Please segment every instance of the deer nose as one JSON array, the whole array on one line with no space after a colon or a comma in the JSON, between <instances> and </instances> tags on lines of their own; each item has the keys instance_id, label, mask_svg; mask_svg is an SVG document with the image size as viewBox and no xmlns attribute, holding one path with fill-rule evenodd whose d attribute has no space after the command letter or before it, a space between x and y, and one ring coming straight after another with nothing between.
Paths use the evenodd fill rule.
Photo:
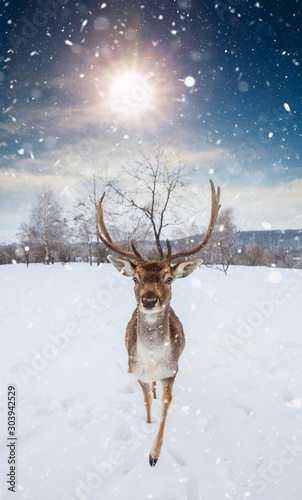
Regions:
<instances>
[{"instance_id":1,"label":"deer nose","mask_svg":"<svg viewBox=\"0 0 302 500\"><path fill-rule=\"evenodd\" d=\"M148 300L146 299L142 299L142 304L145 309L152 309L156 306L157 300L157 299Z\"/></svg>"}]
</instances>

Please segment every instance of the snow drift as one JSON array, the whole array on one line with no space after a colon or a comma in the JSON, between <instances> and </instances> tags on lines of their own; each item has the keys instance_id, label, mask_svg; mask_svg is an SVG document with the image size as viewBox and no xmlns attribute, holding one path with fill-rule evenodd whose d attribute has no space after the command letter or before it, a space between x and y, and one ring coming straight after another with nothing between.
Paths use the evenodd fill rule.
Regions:
<instances>
[{"instance_id":1,"label":"snow drift","mask_svg":"<svg viewBox=\"0 0 302 500\"><path fill-rule=\"evenodd\" d=\"M180 368L174 385L173 400L168 416L162 453L156 468L149 468L148 454L160 420L160 389L152 408L152 424L146 424L142 392L135 378L127 372L127 354L124 345L125 328L135 306L132 280L120 276L112 266L105 264L98 268L80 264L61 266L0 266L1 288L0 312L1 320L1 498L11 498L12 493L7 490L7 386L13 384L17 386L17 497L30 500L139 499L172 500L242 500L248 498L254 500L300 500L302 496L301 474L302 470L302 350L301 327L302 271L280 269L232 267L227 276L217 270L201 268L189 277L173 284L172 306L184 325L187 345L180 359Z\"/></svg>"}]
</instances>

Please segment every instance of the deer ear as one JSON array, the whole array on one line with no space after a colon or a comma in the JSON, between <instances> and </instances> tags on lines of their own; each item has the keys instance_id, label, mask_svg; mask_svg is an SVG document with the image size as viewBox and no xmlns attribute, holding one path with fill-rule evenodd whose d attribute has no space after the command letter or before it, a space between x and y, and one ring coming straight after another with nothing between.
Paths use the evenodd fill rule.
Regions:
<instances>
[{"instance_id":1,"label":"deer ear","mask_svg":"<svg viewBox=\"0 0 302 500\"><path fill-rule=\"evenodd\" d=\"M182 278L186 277L187 276L192 273L195 269L203 263L203 260L199 259L195 259L193 260L189 260L181 262L171 267L171 274L173 279Z\"/></svg>"},{"instance_id":2,"label":"deer ear","mask_svg":"<svg viewBox=\"0 0 302 500\"><path fill-rule=\"evenodd\" d=\"M108 254L107 258L121 274L125 275L123 276L133 277L135 272L136 266L135 264L128 260L117 256L109 255Z\"/></svg>"}]
</instances>

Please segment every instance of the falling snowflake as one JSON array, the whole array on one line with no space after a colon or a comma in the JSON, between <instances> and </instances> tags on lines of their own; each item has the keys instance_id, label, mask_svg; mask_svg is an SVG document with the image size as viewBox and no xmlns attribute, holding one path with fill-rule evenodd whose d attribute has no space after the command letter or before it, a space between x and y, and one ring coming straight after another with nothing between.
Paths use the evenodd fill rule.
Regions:
<instances>
[{"instance_id":1,"label":"falling snowflake","mask_svg":"<svg viewBox=\"0 0 302 500\"><path fill-rule=\"evenodd\" d=\"M195 84L195 79L191 76L187 76L184 81L185 85L188 87L193 87Z\"/></svg>"}]
</instances>

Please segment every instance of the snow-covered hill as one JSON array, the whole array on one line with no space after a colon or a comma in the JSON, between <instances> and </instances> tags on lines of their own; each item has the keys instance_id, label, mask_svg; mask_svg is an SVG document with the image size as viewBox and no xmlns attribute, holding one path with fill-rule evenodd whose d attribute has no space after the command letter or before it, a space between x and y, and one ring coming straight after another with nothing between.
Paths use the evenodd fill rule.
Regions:
<instances>
[{"instance_id":1,"label":"snow-covered hill","mask_svg":"<svg viewBox=\"0 0 302 500\"><path fill-rule=\"evenodd\" d=\"M8 459L7 434L7 385L17 385L17 450L18 498L32 500L145 500L244 500L302 500L302 334L301 329L302 271L261 268L231 268L227 276L216 270L201 268L188 277L173 284L172 306L183 322L187 341L174 387L173 400L168 416L162 453L155 469L149 466L148 455L160 418L160 398L152 404L153 423L147 425L141 389L132 374L127 373L127 354L124 345L125 327L135 306L132 280L122 277L109 263L97 268L82 264L64 266L0 266L1 289L0 306L1 327L0 350L1 398L0 497L6 500L14 496L7 488Z\"/></svg>"}]
</instances>

